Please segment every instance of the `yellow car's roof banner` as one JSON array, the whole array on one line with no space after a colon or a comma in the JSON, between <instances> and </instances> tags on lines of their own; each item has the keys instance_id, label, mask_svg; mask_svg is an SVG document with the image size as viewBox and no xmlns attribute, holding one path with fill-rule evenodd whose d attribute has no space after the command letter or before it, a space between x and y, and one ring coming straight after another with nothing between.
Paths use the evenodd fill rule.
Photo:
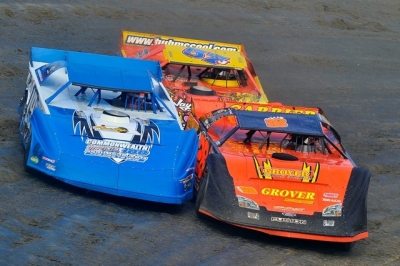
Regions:
<instances>
[{"instance_id":1,"label":"yellow car's roof banner","mask_svg":"<svg viewBox=\"0 0 400 266\"><path fill-rule=\"evenodd\" d=\"M203 48L208 49L228 51L243 51L243 45L239 44L227 43L210 41L193 39L188 38L176 37L164 35L160 35L145 33L129 31L122 31L123 44L128 45L133 45L148 46L162 44L178 46L184 47Z\"/></svg>"}]
</instances>

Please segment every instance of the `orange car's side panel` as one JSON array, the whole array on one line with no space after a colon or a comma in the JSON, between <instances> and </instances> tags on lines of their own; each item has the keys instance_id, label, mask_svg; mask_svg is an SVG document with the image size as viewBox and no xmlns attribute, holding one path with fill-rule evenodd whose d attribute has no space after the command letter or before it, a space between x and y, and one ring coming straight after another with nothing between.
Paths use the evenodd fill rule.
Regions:
<instances>
[{"instance_id":1,"label":"orange car's side panel","mask_svg":"<svg viewBox=\"0 0 400 266\"><path fill-rule=\"evenodd\" d=\"M196 163L195 172L198 178L202 178L206 164L206 160L210 150L210 144L205 135L204 134L200 134L199 139L199 150L197 154Z\"/></svg>"}]
</instances>

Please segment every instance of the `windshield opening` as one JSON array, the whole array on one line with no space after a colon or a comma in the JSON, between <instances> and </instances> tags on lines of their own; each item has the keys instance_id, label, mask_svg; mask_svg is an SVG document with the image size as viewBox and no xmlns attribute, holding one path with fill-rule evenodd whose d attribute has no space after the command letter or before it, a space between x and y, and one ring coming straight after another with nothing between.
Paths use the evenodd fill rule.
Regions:
<instances>
[{"instance_id":1,"label":"windshield opening","mask_svg":"<svg viewBox=\"0 0 400 266\"><path fill-rule=\"evenodd\" d=\"M247 77L244 71L242 70L226 68L214 68L201 66L183 65L175 64L171 63L163 66L164 75L170 80L174 82L180 79L187 81L192 81L205 80L212 85L216 86L229 87L247 87Z\"/></svg>"}]
</instances>

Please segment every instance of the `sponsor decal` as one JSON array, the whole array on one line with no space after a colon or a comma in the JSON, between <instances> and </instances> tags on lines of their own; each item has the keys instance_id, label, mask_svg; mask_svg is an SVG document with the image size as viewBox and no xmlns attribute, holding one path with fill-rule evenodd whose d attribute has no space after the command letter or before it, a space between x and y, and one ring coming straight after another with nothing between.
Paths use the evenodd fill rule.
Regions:
<instances>
[{"instance_id":1,"label":"sponsor decal","mask_svg":"<svg viewBox=\"0 0 400 266\"><path fill-rule=\"evenodd\" d=\"M36 156L31 156L30 159L31 162L35 164L38 164L39 162L39 158Z\"/></svg>"},{"instance_id":2,"label":"sponsor decal","mask_svg":"<svg viewBox=\"0 0 400 266\"><path fill-rule=\"evenodd\" d=\"M291 198L285 198L284 201L287 202L295 203L304 204L314 204L314 201L308 200L293 199Z\"/></svg>"},{"instance_id":3,"label":"sponsor decal","mask_svg":"<svg viewBox=\"0 0 400 266\"><path fill-rule=\"evenodd\" d=\"M276 210L291 212L304 212L305 210L305 208L297 208L291 207L277 206L272 207Z\"/></svg>"},{"instance_id":4,"label":"sponsor decal","mask_svg":"<svg viewBox=\"0 0 400 266\"><path fill-rule=\"evenodd\" d=\"M109 158L118 164L127 161L142 162L146 162L150 153L152 147L154 143L160 143L160 131L157 125L152 120L131 119L131 124L136 127L135 134L126 141L104 140L100 128L104 129L103 125L96 125L92 115L88 117L86 115L83 111L75 111L73 114L73 131L81 135L82 141L84 141L86 145L84 152L85 155L103 157ZM127 129L123 128L119 128L118 130L127 133ZM110 131L109 128L104 131Z\"/></svg>"},{"instance_id":5,"label":"sponsor decal","mask_svg":"<svg viewBox=\"0 0 400 266\"><path fill-rule=\"evenodd\" d=\"M240 192L246 194L258 194L256 189L253 187L240 186L236 186L236 189Z\"/></svg>"},{"instance_id":6,"label":"sponsor decal","mask_svg":"<svg viewBox=\"0 0 400 266\"><path fill-rule=\"evenodd\" d=\"M112 131L120 133L127 133L128 131L129 130L123 127L109 127L105 125L100 125L98 126L93 126L93 129L97 131Z\"/></svg>"},{"instance_id":7,"label":"sponsor decal","mask_svg":"<svg viewBox=\"0 0 400 266\"><path fill-rule=\"evenodd\" d=\"M49 162L54 164L55 162L56 161L45 156L42 156L42 159Z\"/></svg>"},{"instance_id":8,"label":"sponsor decal","mask_svg":"<svg viewBox=\"0 0 400 266\"><path fill-rule=\"evenodd\" d=\"M317 181L320 168L320 164L317 162L315 165L314 170L305 162L303 162L302 169L298 169L278 168L273 167L271 161L268 159L262 163L262 168L255 156L253 156L253 159L258 177L262 179L271 179L278 178L291 179L298 180L304 182L314 183Z\"/></svg>"},{"instance_id":9,"label":"sponsor decal","mask_svg":"<svg viewBox=\"0 0 400 266\"><path fill-rule=\"evenodd\" d=\"M50 171L55 171L56 169L56 168L53 164L47 163L45 164L47 165L45 165L47 169L52 170Z\"/></svg>"},{"instance_id":10,"label":"sponsor decal","mask_svg":"<svg viewBox=\"0 0 400 266\"><path fill-rule=\"evenodd\" d=\"M256 103L254 102L261 103L266 103L265 101L261 99L263 95L256 93L252 92L254 93L237 92L223 91L224 92L219 91L217 94L225 101L229 101L242 102L247 105L251 105L251 102ZM229 104L231 103L226 103Z\"/></svg>"},{"instance_id":11,"label":"sponsor decal","mask_svg":"<svg viewBox=\"0 0 400 266\"><path fill-rule=\"evenodd\" d=\"M307 204L314 204L315 196L315 192L303 191L292 190L271 188L266 187L261 190L261 194L267 196L283 198L285 202L289 202Z\"/></svg>"},{"instance_id":12,"label":"sponsor decal","mask_svg":"<svg viewBox=\"0 0 400 266\"><path fill-rule=\"evenodd\" d=\"M225 65L229 63L230 58L207 51L195 48L188 47L181 52L186 56L193 58L198 59L213 65Z\"/></svg>"},{"instance_id":13,"label":"sponsor decal","mask_svg":"<svg viewBox=\"0 0 400 266\"><path fill-rule=\"evenodd\" d=\"M186 128L188 117L189 119L189 114L192 108L191 98L181 91L180 90L169 87L168 87L170 95L178 112L179 117L183 128ZM174 78L173 74L171 75L171 82ZM168 79L168 76L165 78Z\"/></svg>"},{"instance_id":14,"label":"sponsor decal","mask_svg":"<svg viewBox=\"0 0 400 266\"><path fill-rule=\"evenodd\" d=\"M87 138L85 142L86 146L84 154L88 156L94 156L111 158L118 159L125 161L146 162L150 153L152 145L133 144L125 142L109 141L102 140L92 139Z\"/></svg>"},{"instance_id":15,"label":"sponsor decal","mask_svg":"<svg viewBox=\"0 0 400 266\"><path fill-rule=\"evenodd\" d=\"M178 181L183 184L184 190L185 191L187 191L192 186L192 182L191 182L193 179L193 173L191 174L185 178Z\"/></svg>"},{"instance_id":16,"label":"sponsor decal","mask_svg":"<svg viewBox=\"0 0 400 266\"><path fill-rule=\"evenodd\" d=\"M307 224L307 220L297 219L291 218L275 217L271 217L271 221L273 222L290 223L294 224L305 225Z\"/></svg>"},{"instance_id":17,"label":"sponsor decal","mask_svg":"<svg viewBox=\"0 0 400 266\"><path fill-rule=\"evenodd\" d=\"M282 213L283 216L294 217L297 215L293 213Z\"/></svg>"},{"instance_id":18,"label":"sponsor decal","mask_svg":"<svg viewBox=\"0 0 400 266\"><path fill-rule=\"evenodd\" d=\"M329 226L334 226L335 222L334 220L323 220L323 225L324 227Z\"/></svg>"},{"instance_id":19,"label":"sponsor decal","mask_svg":"<svg viewBox=\"0 0 400 266\"><path fill-rule=\"evenodd\" d=\"M293 114L301 114L312 115L316 115L317 112L314 110L300 109L282 108L276 107L260 106L256 104L252 105L251 103L246 103L246 105L240 104L234 104L229 107L234 109L241 110L252 111L265 112L286 113Z\"/></svg>"},{"instance_id":20,"label":"sponsor decal","mask_svg":"<svg viewBox=\"0 0 400 266\"><path fill-rule=\"evenodd\" d=\"M248 218L253 219L259 220L259 213L247 212L247 214Z\"/></svg>"},{"instance_id":21,"label":"sponsor decal","mask_svg":"<svg viewBox=\"0 0 400 266\"><path fill-rule=\"evenodd\" d=\"M340 203L341 201L342 200L336 199L326 198L322 198L322 201L327 202Z\"/></svg>"},{"instance_id":22,"label":"sponsor decal","mask_svg":"<svg viewBox=\"0 0 400 266\"><path fill-rule=\"evenodd\" d=\"M127 35L125 39L125 44L140 45L149 46L162 44L178 46L187 47L201 48L218 50L237 51L239 50L234 46L220 45L216 43L204 42L197 42L194 40L190 41L188 40L184 40L181 38L174 38L166 36L145 37L140 35Z\"/></svg>"},{"instance_id":23,"label":"sponsor decal","mask_svg":"<svg viewBox=\"0 0 400 266\"><path fill-rule=\"evenodd\" d=\"M187 102L186 103L183 99L179 98L178 100L174 102L175 106L176 107L185 112L189 112L191 109L191 103Z\"/></svg>"},{"instance_id":24,"label":"sponsor decal","mask_svg":"<svg viewBox=\"0 0 400 266\"><path fill-rule=\"evenodd\" d=\"M286 119L278 116L279 117L273 117L265 118L264 121L267 127L274 128L279 128L288 127L288 124Z\"/></svg>"},{"instance_id":25,"label":"sponsor decal","mask_svg":"<svg viewBox=\"0 0 400 266\"><path fill-rule=\"evenodd\" d=\"M239 207L251 209L258 210L260 209L258 204L252 200L248 198L241 196L237 195L237 196Z\"/></svg>"},{"instance_id":26,"label":"sponsor decal","mask_svg":"<svg viewBox=\"0 0 400 266\"><path fill-rule=\"evenodd\" d=\"M322 214L323 217L340 217L342 214L342 204L340 203L341 204L330 205L323 209Z\"/></svg>"},{"instance_id":27,"label":"sponsor decal","mask_svg":"<svg viewBox=\"0 0 400 266\"><path fill-rule=\"evenodd\" d=\"M63 61L55 61L57 62L50 63L42 66L36 69L35 72L40 84L48 77L57 70L67 65L67 62Z\"/></svg>"},{"instance_id":28,"label":"sponsor decal","mask_svg":"<svg viewBox=\"0 0 400 266\"><path fill-rule=\"evenodd\" d=\"M336 193L325 192L324 194L323 192L323 197L328 198L337 198L338 196L338 194Z\"/></svg>"},{"instance_id":29,"label":"sponsor decal","mask_svg":"<svg viewBox=\"0 0 400 266\"><path fill-rule=\"evenodd\" d=\"M142 45L149 46L153 44L154 40L154 38L151 38L140 36L127 35L126 39L125 40L125 44Z\"/></svg>"}]
</instances>

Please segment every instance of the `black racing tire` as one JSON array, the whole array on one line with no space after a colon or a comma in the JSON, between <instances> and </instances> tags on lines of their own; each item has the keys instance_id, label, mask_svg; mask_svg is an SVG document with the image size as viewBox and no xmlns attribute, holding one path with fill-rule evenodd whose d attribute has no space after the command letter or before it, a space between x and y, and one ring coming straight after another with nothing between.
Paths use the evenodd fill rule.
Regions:
<instances>
[{"instance_id":1,"label":"black racing tire","mask_svg":"<svg viewBox=\"0 0 400 266\"><path fill-rule=\"evenodd\" d=\"M209 88L201 86L193 86L185 92L195 95L208 96L215 96L216 94L217 93L213 90Z\"/></svg>"},{"instance_id":2,"label":"black racing tire","mask_svg":"<svg viewBox=\"0 0 400 266\"><path fill-rule=\"evenodd\" d=\"M200 207L207 189L208 185L208 179L207 169L207 165L205 168L205 175L203 175L203 177L201 181L200 187L197 193L195 203L195 209L197 216L201 217L205 217L204 216L201 212L200 214Z\"/></svg>"}]
</instances>

